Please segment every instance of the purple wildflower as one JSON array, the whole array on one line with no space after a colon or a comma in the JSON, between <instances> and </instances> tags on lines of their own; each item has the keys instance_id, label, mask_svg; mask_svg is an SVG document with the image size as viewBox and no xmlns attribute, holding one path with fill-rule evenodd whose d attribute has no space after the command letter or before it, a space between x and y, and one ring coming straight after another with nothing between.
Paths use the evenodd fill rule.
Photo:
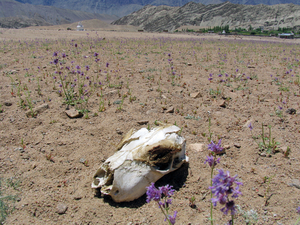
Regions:
<instances>
[{"instance_id":1,"label":"purple wildflower","mask_svg":"<svg viewBox=\"0 0 300 225\"><path fill-rule=\"evenodd\" d=\"M298 208L297 206L297 210L296 208L298 214L300 214L300 206Z\"/></svg>"},{"instance_id":2,"label":"purple wildflower","mask_svg":"<svg viewBox=\"0 0 300 225\"><path fill-rule=\"evenodd\" d=\"M212 185L213 186L209 187L216 198L211 199L212 202L215 207L219 201L220 205L225 205L221 210L223 213L227 215L228 211L230 210L233 216L236 212L236 208L233 200L229 200L229 195L231 194L233 198L238 198L241 193L239 190L239 186L244 184L236 180L237 176L231 177L228 171L226 173L221 169L219 169L219 173L212 179ZM234 188L233 186L235 183L236 187Z\"/></svg>"},{"instance_id":3,"label":"purple wildflower","mask_svg":"<svg viewBox=\"0 0 300 225\"><path fill-rule=\"evenodd\" d=\"M107 61L106 66L108 69L109 64Z\"/></svg>"},{"instance_id":4,"label":"purple wildflower","mask_svg":"<svg viewBox=\"0 0 300 225\"><path fill-rule=\"evenodd\" d=\"M148 204L151 200L153 200L158 202L160 200L161 196L161 191L160 191L155 187L153 181L150 186L147 187L147 193L146 191L147 196L147 200L146 200Z\"/></svg>"},{"instance_id":5,"label":"purple wildflower","mask_svg":"<svg viewBox=\"0 0 300 225\"><path fill-rule=\"evenodd\" d=\"M174 211L174 215L173 216L169 215L168 216L170 223L173 225L175 224L176 217L177 215L177 211Z\"/></svg>"},{"instance_id":6,"label":"purple wildflower","mask_svg":"<svg viewBox=\"0 0 300 225\"><path fill-rule=\"evenodd\" d=\"M212 140L211 142L208 146L208 149L215 153L219 153L223 151L223 147L221 147L221 138L218 142L218 144L215 144Z\"/></svg>"},{"instance_id":7,"label":"purple wildflower","mask_svg":"<svg viewBox=\"0 0 300 225\"><path fill-rule=\"evenodd\" d=\"M175 190L171 188L174 186L166 185L158 188L160 189L159 190L163 195L167 197L171 197L173 195Z\"/></svg>"},{"instance_id":8,"label":"purple wildflower","mask_svg":"<svg viewBox=\"0 0 300 225\"><path fill-rule=\"evenodd\" d=\"M77 64L76 69L80 70L78 69L80 69L82 68L78 65Z\"/></svg>"},{"instance_id":9,"label":"purple wildflower","mask_svg":"<svg viewBox=\"0 0 300 225\"><path fill-rule=\"evenodd\" d=\"M66 56L66 54L64 53L62 53L62 58L65 58Z\"/></svg>"},{"instance_id":10,"label":"purple wildflower","mask_svg":"<svg viewBox=\"0 0 300 225\"><path fill-rule=\"evenodd\" d=\"M94 54L94 57L97 57L99 55L96 51Z\"/></svg>"},{"instance_id":11,"label":"purple wildflower","mask_svg":"<svg viewBox=\"0 0 300 225\"><path fill-rule=\"evenodd\" d=\"M57 52L54 52L53 55L53 57L56 57L57 56Z\"/></svg>"},{"instance_id":12,"label":"purple wildflower","mask_svg":"<svg viewBox=\"0 0 300 225\"><path fill-rule=\"evenodd\" d=\"M91 68L87 65L85 66L86 70L87 71Z\"/></svg>"},{"instance_id":13,"label":"purple wildflower","mask_svg":"<svg viewBox=\"0 0 300 225\"><path fill-rule=\"evenodd\" d=\"M207 158L204 163L204 164L208 163L210 167L214 167L218 164L216 163L220 163L220 158L216 159L215 160L214 156L210 155L211 156L207 156Z\"/></svg>"},{"instance_id":14,"label":"purple wildflower","mask_svg":"<svg viewBox=\"0 0 300 225\"><path fill-rule=\"evenodd\" d=\"M78 45L77 44L76 42L74 46L77 48Z\"/></svg>"},{"instance_id":15,"label":"purple wildflower","mask_svg":"<svg viewBox=\"0 0 300 225\"><path fill-rule=\"evenodd\" d=\"M250 130L251 132L253 128L251 121L250 124L249 123L248 127Z\"/></svg>"},{"instance_id":16,"label":"purple wildflower","mask_svg":"<svg viewBox=\"0 0 300 225\"><path fill-rule=\"evenodd\" d=\"M55 66L58 62L58 59L54 59L53 63Z\"/></svg>"},{"instance_id":17,"label":"purple wildflower","mask_svg":"<svg viewBox=\"0 0 300 225\"><path fill-rule=\"evenodd\" d=\"M224 207L220 210L226 215L227 215L229 210L231 210L231 215L235 215L236 213L236 209L234 201L228 201L227 203L226 201L225 207Z\"/></svg>"}]
</instances>

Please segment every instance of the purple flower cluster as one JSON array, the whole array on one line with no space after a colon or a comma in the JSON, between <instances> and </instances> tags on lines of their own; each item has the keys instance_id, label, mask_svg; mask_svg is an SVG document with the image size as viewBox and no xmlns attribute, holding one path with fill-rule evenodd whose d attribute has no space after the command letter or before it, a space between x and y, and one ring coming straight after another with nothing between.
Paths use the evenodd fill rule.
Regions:
<instances>
[{"instance_id":1,"label":"purple flower cluster","mask_svg":"<svg viewBox=\"0 0 300 225\"><path fill-rule=\"evenodd\" d=\"M204 163L204 164L208 163L211 168L216 166L218 162L219 164L220 162L220 158L216 159L215 158L213 155L209 155L208 157L207 155L207 158Z\"/></svg>"},{"instance_id":2,"label":"purple flower cluster","mask_svg":"<svg viewBox=\"0 0 300 225\"><path fill-rule=\"evenodd\" d=\"M216 154L218 154L222 152L223 151L223 147L221 147L221 138L218 142L218 144L215 144L212 140L211 142L208 146L208 149L215 153Z\"/></svg>"},{"instance_id":3,"label":"purple flower cluster","mask_svg":"<svg viewBox=\"0 0 300 225\"><path fill-rule=\"evenodd\" d=\"M175 211L173 216L169 215L168 214L169 205L172 204L172 200L171 197L174 193L175 190L171 188L174 186L167 185L160 187L157 189L154 184L153 181L150 186L147 187L147 193L146 191L147 199L147 203L151 202L153 200L157 202L159 207L160 208L165 210L166 212L167 218L165 218L165 222L168 219L169 222L173 225L175 224L175 220L177 215L177 211Z\"/></svg>"},{"instance_id":4,"label":"purple flower cluster","mask_svg":"<svg viewBox=\"0 0 300 225\"><path fill-rule=\"evenodd\" d=\"M163 205L160 201L162 197L170 198L174 193L175 190L171 188L173 187L168 185L167 185L160 187L159 188L159 189L156 188L153 182L152 182L150 186L147 187L147 193L146 191L147 197L147 203L148 203L152 200L159 202L160 205Z\"/></svg>"},{"instance_id":5,"label":"purple flower cluster","mask_svg":"<svg viewBox=\"0 0 300 225\"><path fill-rule=\"evenodd\" d=\"M220 210L226 215L227 215L229 210L231 211L231 215L235 215L236 211L236 207L234 202L233 200L229 200L229 196L230 194L232 198L238 198L241 193L239 190L239 186L243 184L237 180L237 175L233 176L232 178L227 170L226 174L222 169L218 169L219 173L212 179L212 186L208 188L210 188L215 197L211 199L212 202L214 206L216 206L218 202L222 205L226 205ZM236 187L234 188L233 186L235 183Z\"/></svg>"}]
</instances>

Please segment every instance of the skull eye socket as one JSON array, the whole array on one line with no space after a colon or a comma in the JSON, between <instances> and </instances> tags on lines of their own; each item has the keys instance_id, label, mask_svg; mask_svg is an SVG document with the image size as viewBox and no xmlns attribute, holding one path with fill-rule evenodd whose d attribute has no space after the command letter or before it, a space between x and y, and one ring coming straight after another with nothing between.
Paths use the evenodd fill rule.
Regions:
<instances>
[{"instance_id":1,"label":"skull eye socket","mask_svg":"<svg viewBox=\"0 0 300 225\"><path fill-rule=\"evenodd\" d=\"M119 190L117 190L114 192L114 196L115 195L119 194Z\"/></svg>"},{"instance_id":2,"label":"skull eye socket","mask_svg":"<svg viewBox=\"0 0 300 225\"><path fill-rule=\"evenodd\" d=\"M150 156L150 162L153 167L158 170L167 170L169 169L172 162L172 149L163 148L159 148L159 145L157 149L156 147Z\"/></svg>"}]
</instances>

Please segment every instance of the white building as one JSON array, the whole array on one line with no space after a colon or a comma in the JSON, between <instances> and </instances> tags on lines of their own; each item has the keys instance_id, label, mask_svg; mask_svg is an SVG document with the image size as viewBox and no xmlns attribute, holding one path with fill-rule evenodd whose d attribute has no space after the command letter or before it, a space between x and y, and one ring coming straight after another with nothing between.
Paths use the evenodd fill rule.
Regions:
<instances>
[{"instance_id":1,"label":"white building","mask_svg":"<svg viewBox=\"0 0 300 225\"><path fill-rule=\"evenodd\" d=\"M84 30L83 26L81 22L78 22L77 29L77 31L84 31Z\"/></svg>"}]
</instances>

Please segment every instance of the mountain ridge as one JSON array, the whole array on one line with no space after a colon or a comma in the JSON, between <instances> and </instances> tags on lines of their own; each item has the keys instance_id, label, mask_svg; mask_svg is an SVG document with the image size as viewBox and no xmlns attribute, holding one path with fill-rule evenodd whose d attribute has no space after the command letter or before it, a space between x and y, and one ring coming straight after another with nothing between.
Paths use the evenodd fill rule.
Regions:
<instances>
[{"instance_id":1,"label":"mountain ridge","mask_svg":"<svg viewBox=\"0 0 300 225\"><path fill-rule=\"evenodd\" d=\"M161 31L166 30L173 31L182 26L190 25L193 26L205 27L224 26L228 25L232 28L237 27L248 28L250 25L255 28L263 26L269 29L281 27L300 27L300 6L292 4L284 4L268 6L263 4L259 5L242 5L229 2L211 5L205 5L200 3L190 2L181 7L146 6L140 10L114 21L112 24L117 25L132 25L137 26L147 31Z\"/></svg>"},{"instance_id":2,"label":"mountain ridge","mask_svg":"<svg viewBox=\"0 0 300 225\"><path fill-rule=\"evenodd\" d=\"M91 13L78 11L67 9L62 9L50 6L39 6L28 4L21 3L13 0L0 0L0 27L9 28L19 28L31 26L36 26L57 25L62 24L71 23L83 20L98 19L111 22L119 17L108 15L95 14Z\"/></svg>"},{"instance_id":3,"label":"mountain ridge","mask_svg":"<svg viewBox=\"0 0 300 225\"><path fill-rule=\"evenodd\" d=\"M23 3L27 3L37 5L47 5L56 7L61 8L84 11L86 12L95 13L114 15L119 17L119 18L129 14L142 8L147 5L151 5L155 6L164 5L175 7L181 7L189 2L191 0L127 0L109 0L111 1L103 0L16 0ZM238 4L254 5L261 4L270 5L292 3L300 6L300 0L230 0L231 3ZM195 3L201 3L205 5L212 4L218 4L226 2L226 0L194 0Z\"/></svg>"}]
</instances>

